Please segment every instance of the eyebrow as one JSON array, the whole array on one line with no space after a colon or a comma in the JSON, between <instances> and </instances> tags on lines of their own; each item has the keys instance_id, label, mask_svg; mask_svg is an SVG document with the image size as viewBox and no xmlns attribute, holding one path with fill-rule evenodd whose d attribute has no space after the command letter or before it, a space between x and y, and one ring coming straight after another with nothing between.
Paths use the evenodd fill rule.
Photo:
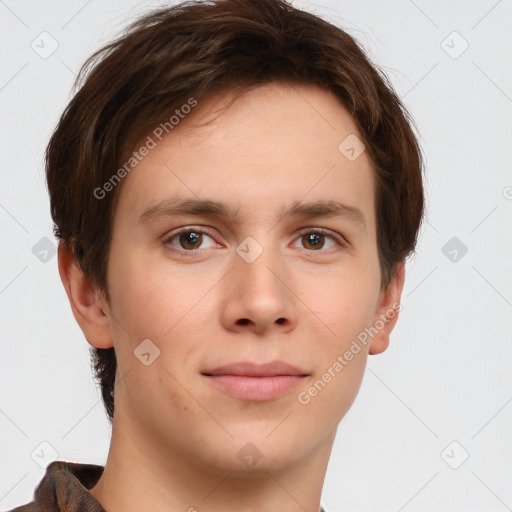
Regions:
<instances>
[{"instance_id":1,"label":"eyebrow","mask_svg":"<svg viewBox=\"0 0 512 512\"><path fill-rule=\"evenodd\" d=\"M163 217L177 215L190 215L220 217L228 219L233 219L237 218L240 208L235 208L214 200L207 199L185 198L181 197L172 199L166 199L144 210L139 219L140 224ZM296 200L289 207L278 212L280 217L305 218L345 218L355 222L362 230L366 229L365 219L361 211L357 207L333 200L323 200L308 202Z\"/></svg>"}]
</instances>

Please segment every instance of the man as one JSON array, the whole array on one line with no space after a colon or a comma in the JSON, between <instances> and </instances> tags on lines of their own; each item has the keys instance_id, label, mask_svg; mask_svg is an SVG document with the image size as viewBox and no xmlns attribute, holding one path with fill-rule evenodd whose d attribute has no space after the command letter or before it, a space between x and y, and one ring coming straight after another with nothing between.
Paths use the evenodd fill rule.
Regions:
<instances>
[{"instance_id":1,"label":"man","mask_svg":"<svg viewBox=\"0 0 512 512\"><path fill-rule=\"evenodd\" d=\"M413 252L423 213L422 161L409 118L392 89L348 33L281 0L219 0L215 2L189 2L153 12L135 22L123 36L89 58L78 80L88 76L61 118L47 148L47 177L56 236L60 239L59 270L74 316L94 350L96 374L113 431L106 467L58 461L51 463L31 502L15 511L216 511L322 511L321 491L337 427L357 396L368 355L384 352L398 317L407 256Z\"/></svg>"}]
</instances>

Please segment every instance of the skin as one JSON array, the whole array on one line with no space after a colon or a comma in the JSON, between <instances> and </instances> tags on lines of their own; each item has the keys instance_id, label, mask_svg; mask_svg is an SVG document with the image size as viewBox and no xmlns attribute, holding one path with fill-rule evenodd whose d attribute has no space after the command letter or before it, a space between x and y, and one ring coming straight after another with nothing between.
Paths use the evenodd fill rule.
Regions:
<instances>
[{"instance_id":1,"label":"skin","mask_svg":"<svg viewBox=\"0 0 512 512\"><path fill-rule=\"evenodd\" d=\"M103 476L90 492L110 512L153 511L318 511L326 470L338 426L358 393L368 356L386 350L398 312L308 404L299 403L298 393L311 387L363 331L399 303L406 273L402 262L388 288L381 289L376 237L375 180L367 153L350 162L337 148L346 135L359 133L350 115L334 95L321 87L271 83L246 92L210 124L199 128L193 124L214 118L213 112L229 98L220 94L201 103L124 178L113 223L113 236L108 263L108 283L111 299L109 305L79 269L71 253L59 248L59 270L75 317L91 346L102 348L115 347L118 363L112 442ZM239 360L263 361L284 360L310 374L299 387L264 403L238 399L213 387L201 371ZM146 208L175 195L218 200L240 209L236 220L198 216L165 217L143 225L137 219ZM288 219L278 215L279 210L296 200L337 199L360 209L364 216L365 228L346 218ZM149 339L160 349L160 356L146 367L133 353L143 339ZM264 251L250 264L238 255L235 248L248 237L253 237ZM178 227L200 226L211 231L194 244L186 236L164 243ZM250 441L262 455L255 465L245 466L236 454ZM330 231L315 248L299 230L303 228L323 228ZM340 247L327 235L339 233L349 244Z\"/></svg>"}]
</instances>

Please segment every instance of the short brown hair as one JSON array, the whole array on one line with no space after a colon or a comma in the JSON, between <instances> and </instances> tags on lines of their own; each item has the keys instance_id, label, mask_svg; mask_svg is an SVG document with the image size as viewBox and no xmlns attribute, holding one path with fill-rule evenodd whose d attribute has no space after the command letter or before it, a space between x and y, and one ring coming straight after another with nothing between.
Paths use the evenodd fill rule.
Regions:
<instances>
[{"instance_id":1,"label":"short brown hair","mask_svg":"<svg viewBox=\"0 0 512 512\"><path fill-rule=\"evenodd\" d=\"M214 94L230 91L238 93L261 84L279 81L298 84L317 84L333 92L353 117L373 165L376 179L376 204L377 240L382 287L386 287L395 273L397 264L414 251L424 208L421 152L412 128L413 122L384 74L370 61L356 41L340 28L308 12L295 8L285 0L217 0L213 1L189 1L149 12L130 25L120 37L91 55L80 69L74 87L79 89L63 113L46 149L46 171L55 236L73 252L82 270L109 302L106 274L113 215L121 185L100 200L92 192L104 184L128 160L136 142L192 97L198 102ZM91 356L96 379L101 383L103 401L111 423L114 415L114 389L117 364L114 349L92 349Z\"/></svg>"}]
</instances>

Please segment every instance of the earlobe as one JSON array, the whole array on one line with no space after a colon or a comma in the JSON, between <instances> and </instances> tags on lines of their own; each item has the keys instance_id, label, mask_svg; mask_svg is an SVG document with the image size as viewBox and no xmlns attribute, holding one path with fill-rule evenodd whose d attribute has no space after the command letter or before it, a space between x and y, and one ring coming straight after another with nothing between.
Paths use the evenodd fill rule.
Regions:
<instances>
[{"instance_id":1,"label":"earlobe","mask_svg":"<svg viewBox=\"0 0 512 512\"><path fill-rule=\"evenodd\" d=\"M97 348L108 348L113 346L113 341L110 318L108 312L108 306L100 297L92 282L82 271L72 251L61 242L58 249L58 262L59 274L67 294L73 314L89 344Z\"/></svg>"},{"instance_id":2,"label":"earlobe","mask_svg":"<svg viewBox=\"0 0 512 512\"><path fill-rule=\"evenodd\" d=\"M373 320L372 331L374 335L370 344L369 353L371 355L382 353L388 348L391 333L396 324L401 308L400 301L405 279L405 262L403 261L397 264L395 274L387 288L381 291L378 306Z\"/></svg>"}]
</instances>

